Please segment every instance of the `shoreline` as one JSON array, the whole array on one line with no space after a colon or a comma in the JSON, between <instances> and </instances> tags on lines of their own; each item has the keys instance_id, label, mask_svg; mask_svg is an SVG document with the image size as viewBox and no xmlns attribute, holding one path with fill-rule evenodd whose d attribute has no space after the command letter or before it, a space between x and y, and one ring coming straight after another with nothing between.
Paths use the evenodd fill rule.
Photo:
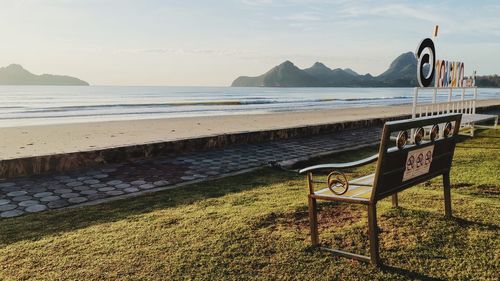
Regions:
<instances>
[{"instance_id":1,"label":"shoreline","mask_svg":"<svg viewBox=\"0 0 500 281\"><path fill-rule=\"evenodd\" d=\"M152 119L146 119L127 121L112 121L66 124L13 127L0 128L0 135L2 139L0 146L0 159L10 159L55 154L88 151L117 147L179 140L221 135L259 131L282 129L379 118L385 118L403 115L411 114L411 105L398 105L392 106L336 109L296 112L288 112L242 115L237 115ZM477 100L477 107L500 105L500 99L492 100Z\"/></svg>"}]
</instances>

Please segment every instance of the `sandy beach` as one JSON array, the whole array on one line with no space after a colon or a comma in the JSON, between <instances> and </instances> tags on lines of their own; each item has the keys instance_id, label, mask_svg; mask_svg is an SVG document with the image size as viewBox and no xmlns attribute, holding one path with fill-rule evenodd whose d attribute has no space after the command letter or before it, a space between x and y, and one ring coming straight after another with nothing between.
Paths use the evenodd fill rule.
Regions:
<instances>
[{"instance_id":1,"label":"sandy beach","mask_svg":"<svg viewBox=\"0 0 500 281\"><path fill-rule=\"evenodd\" d=\"M0 146L0 159L9 159L23 157L91 150L136 144L140 144L230 133L265 130L349 121L407 114L411 113L411 105L391 106L322 110L302 112L292 112L268 114L221 116L205 117L173 118L126 121L118 121L69 124L0 128L1 141ZM500 99L477 101L477 106L500 105Z\"/></svg>"}]
</instances>

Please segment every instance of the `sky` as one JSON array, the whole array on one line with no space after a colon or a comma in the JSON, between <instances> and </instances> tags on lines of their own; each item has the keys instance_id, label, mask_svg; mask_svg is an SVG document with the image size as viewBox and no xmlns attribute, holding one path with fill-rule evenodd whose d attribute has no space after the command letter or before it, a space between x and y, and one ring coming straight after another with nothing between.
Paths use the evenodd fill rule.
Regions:
<instances>
[{"instance_id":1,"label":"sky","mask_svg":"<svg viewBox=\"0 0 500 281\"><path fill-rule=\"evenodd\" d=\"M476 69L479 74L500 73L500 1L428 1L260 0L163 0L84 0L0 0L0 67L16 62L35 74L47 73L71 75L97 85L227 86L239 75L254 76L259 75L285 60L290 60L303 69L319 60L332 68L351 68L361 74L369 73L377 75L383 72L394 58L403 52L414 51L421 39L431 36L435 24L440 26L439 34L435 41L437 58L465 62L466 76Z\"/></svg>"}]
</instances>

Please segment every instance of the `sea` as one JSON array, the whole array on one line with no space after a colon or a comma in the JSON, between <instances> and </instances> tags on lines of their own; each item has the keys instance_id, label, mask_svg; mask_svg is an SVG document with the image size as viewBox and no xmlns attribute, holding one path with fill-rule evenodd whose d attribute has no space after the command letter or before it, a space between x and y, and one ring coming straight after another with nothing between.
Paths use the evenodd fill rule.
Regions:
<instances>
[{"instance_id":1,"label":"sea","mask_svg":"<svg viewBox=\"0 0 500 281\"><path fill-rule=\"evenodd\" d=\"M89 122L207 116L258 114L281 112L311 111L325 109L370 107L392 105L412 104L413 98L413 88L263 88L205 87L137 86L0 86L0 127L8 127ZM478 99L500 99L500 89L478 88ZM437 100L448 100L449 90L438 91ZM419 101L432 100L432 92L419 94ZM461 91L454 91L453 99L460 98Z\"/></svg>"}]
</instances>

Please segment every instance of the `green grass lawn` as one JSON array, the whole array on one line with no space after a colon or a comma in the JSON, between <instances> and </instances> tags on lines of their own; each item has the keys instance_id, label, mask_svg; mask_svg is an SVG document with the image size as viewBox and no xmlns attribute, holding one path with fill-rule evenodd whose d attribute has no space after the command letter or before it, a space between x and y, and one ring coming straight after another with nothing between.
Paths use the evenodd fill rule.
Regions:
<instances>
[{"instance_id":1,"label":"green grass lawn","mask_svg":"<svg viewBox=\"0 0 500 281\"><path fill-rule=\"evenodd\" d=\"M304 177L267 168L255 172L166 191L150 195L93 206L34 214L0 221L0 280L71 280L130 279L170 280L185 279L220 280L224 279L241 280L255 279L306 280L498 280L500 273L500 135L494 130L480 132L474 139L468 139L458 145L451 176L454 219L445 221L441 178L400 193L400 208L391 209L389 198L378 203L381 256L385 267L375 268L368 264L334 256L309 247L306 188ZM366 211L363 206L353 205L320 203L320 237L325 244L364 254L368 251ZM322 161L349 161L374 153L377 148L372 148L333 156ZM351 176L373 171L374 165L353 170Z\"/></svg>"}]
</instances>

